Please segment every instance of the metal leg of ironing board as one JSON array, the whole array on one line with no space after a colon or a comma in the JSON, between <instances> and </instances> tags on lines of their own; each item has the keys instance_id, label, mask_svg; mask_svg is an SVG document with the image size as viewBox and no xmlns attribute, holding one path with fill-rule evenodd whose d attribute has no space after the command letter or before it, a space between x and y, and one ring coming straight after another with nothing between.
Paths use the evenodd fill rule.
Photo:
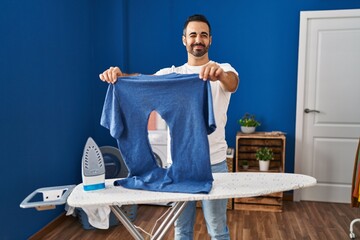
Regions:
<instances>
[{"instance_id":1,"label":"metal leg of ironing board","mask_svg":"<svg viewBox=\"0 0 360 240\"><path fill-rule=\"evenodd\" d=\"M153 240L162 239L171 226L181 213L185 207L187 203L188 202L176 202L175 204L162 223L151 238ZM115 205L114 206L110 206L110 207L112 211L115 215L121 222L133 237L137 240L144 240L143 236L141 234L135 227L123 212L119 206Z\"/></svg>"},{"instance_id":2,"label":"metal leg of ironing board","mask_svg":"<svg viewBox=\"0 0 360 240\"><path fill-rule=\"evenodd\" d=\"M155 240L158 239L162 239L166 233L175 221L179 216L186 206L187 204L187 202L176 202L171 211L169 212L164 220L152 237L151 239Z\"/></svg>"},{"instance_id":3,"label":"metal leg of ironing board","mask_svg":"<svg viewBox=\"0 0 360 240\"><path fill-rule=\"evenodd\" d=\"M143 236L139 232L134 226L131 222L123 212L119 206L115 205L114 206L110 206L110 207L112 211L115 215L121 222L130 233L136 240L144 240Z\"/></svg>"}]
</instances>

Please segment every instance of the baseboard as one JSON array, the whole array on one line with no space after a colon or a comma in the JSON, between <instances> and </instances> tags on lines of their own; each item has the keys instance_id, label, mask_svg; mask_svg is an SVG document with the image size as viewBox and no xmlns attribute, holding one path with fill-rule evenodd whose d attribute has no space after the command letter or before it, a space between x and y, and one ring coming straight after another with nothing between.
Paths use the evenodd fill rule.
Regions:
<instances>
[{"instance_id":1,"label":"baseboard","mask_svg":"<svg viewBox=\"0 0 360 240\"><path fill-rule=\"evenodd\" d=\"M52 231L59 225L65 221L67 216L63 213L45 226L39 231L30 237L29 240L35 240L42 239L48 234Z\"/></svg>"}]
</instances>

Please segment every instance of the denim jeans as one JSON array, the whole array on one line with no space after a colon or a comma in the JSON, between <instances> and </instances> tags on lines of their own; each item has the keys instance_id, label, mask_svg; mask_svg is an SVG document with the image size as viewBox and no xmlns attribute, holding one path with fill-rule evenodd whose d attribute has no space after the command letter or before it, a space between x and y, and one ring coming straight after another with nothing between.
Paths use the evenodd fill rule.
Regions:
<instances>
[{"instance_id":1,"label":"denim jeans","mask_svg":"<svg viewBox=\"0 0 360 240\"><path fill-rule=\"evenodd\" d=\"M208 232L212 240L229 240L230 238L227 223L226 213L227 209L227 199L222 199L218 200L202 200L202 208L205 219ZM175 240L192 240L193 238L194 226L196 214L196 202L192 201L193 202L188 202L186 207L178 218L175 223ZM213 173L220 172L228 172L226 160L222 162L211 166Z\"/></svg>"}]
</instances>

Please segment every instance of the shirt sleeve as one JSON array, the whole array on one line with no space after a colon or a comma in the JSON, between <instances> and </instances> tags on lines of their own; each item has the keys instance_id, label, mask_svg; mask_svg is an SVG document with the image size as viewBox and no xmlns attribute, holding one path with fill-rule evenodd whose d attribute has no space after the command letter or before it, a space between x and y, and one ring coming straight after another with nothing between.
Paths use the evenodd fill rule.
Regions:
<instances>
[{"instance_id":1,"label":"shirt sleeve","mask_svg":"<svg viewBox=\"0 0 360 240\"><path fill-rule=\"evenodd\" d=\"M223 69L226 73L227 72L230 71L236 73L234 74L238 75L238 73L230 64L226 63L218 63Z\"/></svg>"},{"instance_id":2,"label":"shirt sleeve","mask_svg":"<svg viewBox=\"0 0 360 240\"><path fill-rule=\"evenodd\" d=\"M121 110L120 105L116 96L115 89L116 91L115 85L111 84L109 84L104 103L100 123L102 126L106 128L110 131L110 135L116 139L119 139L122 132L124 128L123 126L123 122L121 116Z\"/></svg>"}]
</instances>

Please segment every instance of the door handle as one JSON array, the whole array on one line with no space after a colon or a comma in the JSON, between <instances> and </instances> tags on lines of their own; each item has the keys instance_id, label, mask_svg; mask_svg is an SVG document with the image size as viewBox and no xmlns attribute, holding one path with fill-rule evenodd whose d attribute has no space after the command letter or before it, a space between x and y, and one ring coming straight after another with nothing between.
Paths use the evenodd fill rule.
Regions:
<instances>
[{"instance_id":1,"label":"door handle","mask_svg":"<svg viewBox=\"0 0 360 240\"><path fill-rule=\"evenodd\" d=\"M320 113L320 111L316 110L314 110L306 108L305 110L304 108L304 112L307 113Z\"/></svg>"}]
</instances>

